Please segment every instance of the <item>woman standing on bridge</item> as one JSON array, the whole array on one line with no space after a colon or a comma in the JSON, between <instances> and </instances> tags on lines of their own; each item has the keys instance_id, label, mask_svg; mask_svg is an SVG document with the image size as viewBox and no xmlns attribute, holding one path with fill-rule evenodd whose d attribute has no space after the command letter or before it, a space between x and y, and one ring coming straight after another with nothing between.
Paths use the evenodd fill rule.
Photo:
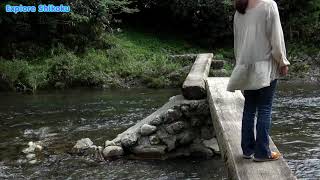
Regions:
<instances>
[{"instance_id":1,"label":"woman standing on bridge","mask_svg":"<svg viewBox=\"0 0 320 180\"><path fill-rule=\"evenodd\" d=\"M232 73L227 90L233 92L236 90L244 90L245 102L242 121L242 130L241 145L244 158L252 158L256 161L278 160L281 154L277 152L271 152L269 146L269 131L271 124L271 117L272 105L277 79L282 75L287 75L289 62L286 57L286 51L283 33L277 5L273 0L236 0L236 12L234 18L234 50L236 61L236 65ZM256 138L254 136L254 120L257 112Z\"/></svg>"}]
</instances>

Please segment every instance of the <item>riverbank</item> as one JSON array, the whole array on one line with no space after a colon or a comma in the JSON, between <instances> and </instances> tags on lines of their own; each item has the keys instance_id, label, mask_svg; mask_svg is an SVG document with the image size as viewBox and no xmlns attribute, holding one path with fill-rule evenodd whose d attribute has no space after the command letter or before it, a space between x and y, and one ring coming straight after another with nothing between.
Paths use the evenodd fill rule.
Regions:
<instances>
[{"instance_id":1,"label":"riverbank","mask_svg":"<svg viewBox=\"0 0 320 180\"><path fill-rule=\"evenodd\" d=\"M230 76L234 63L233 48L211 49L203 48L175 36L163 35L156 35L149 33L131 30L125 30L112 35L105 34L101 42L103 48L97 49L88 47L86 51L80 54L67 50L62 46L52 48L46 54L36 58L27 58L0 61L0 91L6 91L27 92L32 93L38 90L45 89L64 89L78 87L119 88L139 88L143 87L152 88L180 88L190 69L193 61L179 58L172 58L172 55L183 54L194 54L208 52L214 52L216 59L226 61L224 68L221 70L212 70L209 76ZM319 49L290 44L288 45L288 58L292 64L289 75L285 80L290 81L320 83L320 56Z\"/></svg>"},{"instance_id":2,"label":"riverbank","mask_svg":"<svg viewBox=\"0 0 320 180\"><path fill-rule=\"evenodd\" d=\"M291 63L289 74L286 78L285 80L290 82L293 83L303 83L320 84L320 49L318 48L308 48L304 47L300 48L295 47L295 48L290 49L288 58Z\"/></svg>"},{"instance_id":3,"label":"riverbank","mask_svg":"<svg viewBox=\"0 0 320 180\"><path fill-rule=\"evenodd\" d=\"M204 52L204 50L196 47L183 40L164 37L157 37L151 34L133 31L126 31L112 35L106 33L103 38L103 49L98 49L88 48L83 54L77 54L67 50L62 46L53 48L44 56L31 59L25 58L26 59L0 60L0 70L1 74L0 85L0 90L11 91L24 91L33 92L40 89L49 89L56 88L60 89L78 87L84 87L119 88L144 87L155 88L178 87L183 81L188 71L182 71L187 62L180 62L170 59L169 55L175 54L196 53ZM182 78L174 76L178 73Z\"/></svg>"}]
</instances>

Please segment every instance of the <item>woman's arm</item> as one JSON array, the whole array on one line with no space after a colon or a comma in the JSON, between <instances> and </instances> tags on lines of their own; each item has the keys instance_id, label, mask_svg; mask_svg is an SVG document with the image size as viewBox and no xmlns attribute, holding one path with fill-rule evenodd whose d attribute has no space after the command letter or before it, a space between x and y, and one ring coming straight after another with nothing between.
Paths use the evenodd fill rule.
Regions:
<instances>
[{"instance_id":1,"label":"woman's arm","mask_svg":"<svg viewBox=\"0 0 320 180\"><path fill-rule=\"evenodd\" d=\"M290 63L287 59L286 54L286 50L283 32L280 20L280 17L278 7L275 1L272 1L272 5L270 7L267 22L268 20L268 25L271 45L273 58L279 63L280 67L286 66L290 65Z\"/></svg>"}]
</instances>

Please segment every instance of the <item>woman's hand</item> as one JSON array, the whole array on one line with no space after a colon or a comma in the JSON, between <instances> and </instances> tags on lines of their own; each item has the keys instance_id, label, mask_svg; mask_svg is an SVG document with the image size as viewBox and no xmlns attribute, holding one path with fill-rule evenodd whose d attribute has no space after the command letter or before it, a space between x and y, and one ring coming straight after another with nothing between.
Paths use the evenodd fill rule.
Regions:
<instances>
[{"instance_id":1,"label":"woman's hand","mask_svg":"<svg viewBox=\"0 0 320 180\"><path fill-rule=\"evenodd\" d=\"M288 66L282 66L280 69L280 75L286 76L288 74L288 70L289 70Z\"/></svg>"}]
</instances>

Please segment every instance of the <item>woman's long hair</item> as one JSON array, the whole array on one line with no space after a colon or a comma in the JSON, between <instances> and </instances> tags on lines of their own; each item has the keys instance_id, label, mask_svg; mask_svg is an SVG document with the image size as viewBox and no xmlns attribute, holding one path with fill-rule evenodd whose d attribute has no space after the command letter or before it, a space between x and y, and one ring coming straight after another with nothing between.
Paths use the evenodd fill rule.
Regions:
<instances>
[{"instance_id":1,"label":"woman's long hair","mask_svg":"<svg viewBox=\"0 0 320 180\"><path fill-rule=\"evenodd\" d=\"M244 14L246 13L246 9L248 5L248 0L236 0L235 5L236 9L239 13Z\"/></svg>"}]
</instances>

